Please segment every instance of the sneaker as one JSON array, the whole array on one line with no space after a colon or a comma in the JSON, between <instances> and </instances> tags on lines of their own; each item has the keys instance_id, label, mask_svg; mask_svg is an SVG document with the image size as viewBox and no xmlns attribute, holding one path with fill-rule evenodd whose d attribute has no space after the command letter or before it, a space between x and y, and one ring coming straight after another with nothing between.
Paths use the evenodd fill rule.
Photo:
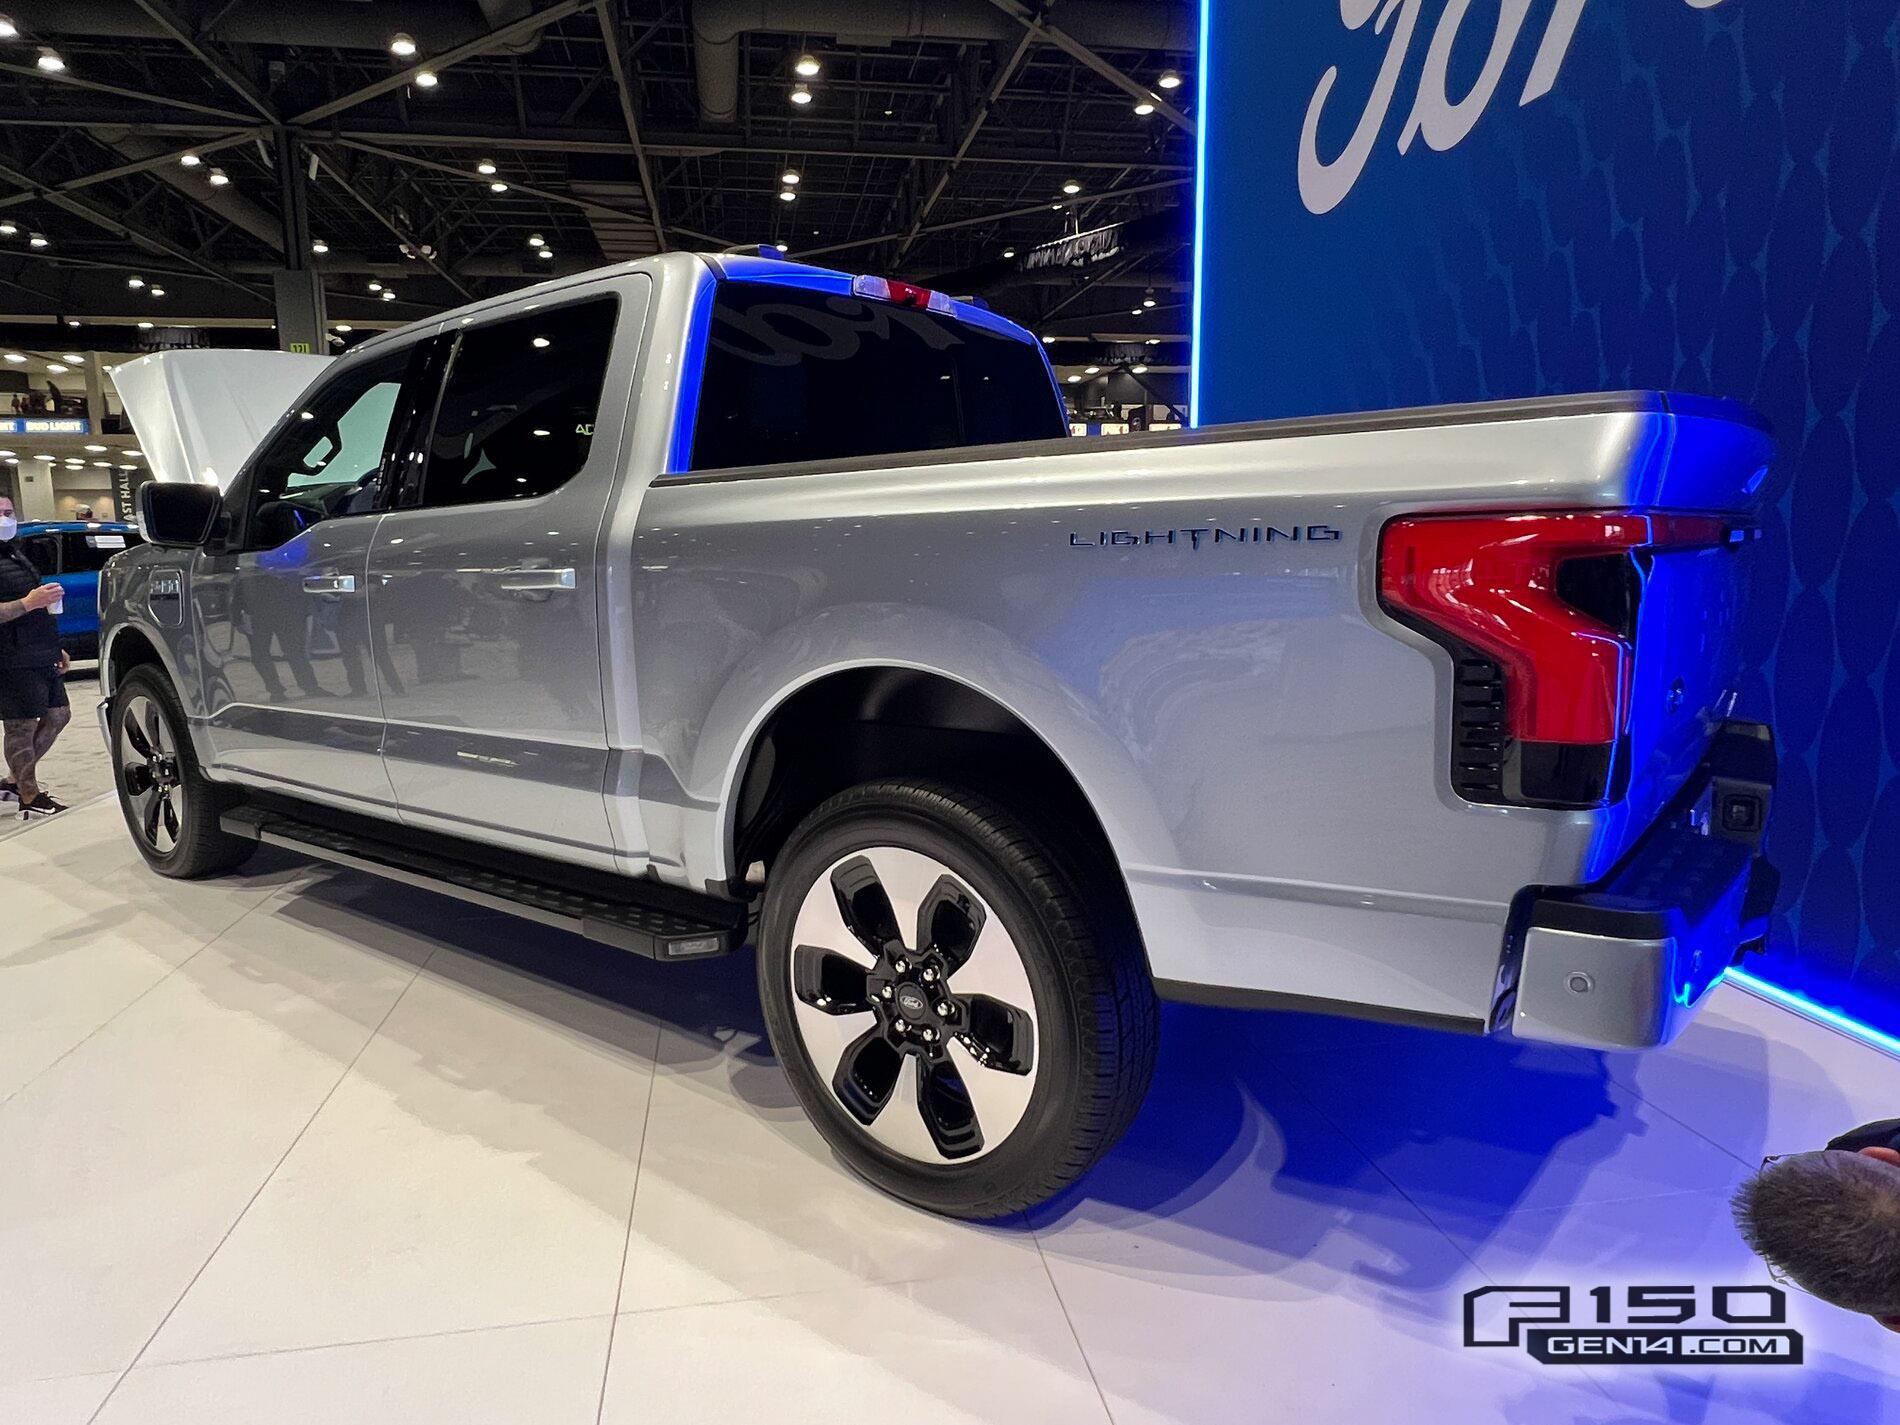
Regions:
<instances>
[{"instance_id":1,"label":"sneaker","mask_svg":"<svg viewBox=\"0 0 1900 1425\"><path fill-rule=\"evenodd\" d=\"M58 801L42 790L33 801L21 803L21 820L30 820L52 816L68 809L66 805Z\"/></svg>"},{"instance_id":2,"label":"sneaker","mask_svg":"<svg viewBox=\"0 0 1900 1425\"><path fill-rule=\"evenodd\" d=\"M12 781L0 781L0 802L18 802L18 785Z\"/></svg>"}]
</instances>

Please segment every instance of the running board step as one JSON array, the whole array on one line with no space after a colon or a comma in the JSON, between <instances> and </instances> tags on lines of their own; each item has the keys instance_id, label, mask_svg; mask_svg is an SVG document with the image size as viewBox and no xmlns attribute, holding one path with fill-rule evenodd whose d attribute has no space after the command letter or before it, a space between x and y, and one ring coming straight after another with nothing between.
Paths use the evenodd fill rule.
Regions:
<instances>
[{"instance_id":1,"label":"running board step","mask_svg":"<svg viewBox=\"0 0 1900 1425\"><path fill-rule=\"evenodd\" d=\"M258 806L239 806L223 813L220 824L227 833L299 852L324 861L538 921L647 958L668 961L705 958L729 952L743 943L748 922L744 905L632 879L616 880L624 899L472 865L449 856L397 844L360 831L343 830Z\"/></svg>"}]
</instances>

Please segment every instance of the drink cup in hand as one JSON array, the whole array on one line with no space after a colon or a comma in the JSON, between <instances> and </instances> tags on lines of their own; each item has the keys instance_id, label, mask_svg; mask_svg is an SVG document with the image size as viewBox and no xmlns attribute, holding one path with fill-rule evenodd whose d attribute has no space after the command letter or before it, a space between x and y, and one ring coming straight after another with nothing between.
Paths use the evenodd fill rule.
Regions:
<instances>
[{"instance_id":1,"label":"drink cup in hand","mask_svg":"<svg viewBox=\"0 0 1900 1425\"><path fill-rule=\"evenodd\" d=\"M63 587L51 582L39 586L23 597L21 602L30 611L47 609L57 618L63 607Z\"/></svg>"}]
</instances>

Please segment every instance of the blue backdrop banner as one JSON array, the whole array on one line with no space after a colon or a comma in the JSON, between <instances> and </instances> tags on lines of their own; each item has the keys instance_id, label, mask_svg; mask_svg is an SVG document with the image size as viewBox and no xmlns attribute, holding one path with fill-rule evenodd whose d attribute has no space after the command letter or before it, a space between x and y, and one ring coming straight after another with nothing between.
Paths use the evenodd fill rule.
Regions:
<instances>
[{"instance_id":1,"label":"blue backdrop banner","mask_svg":"<svg viewBox=\"0 0 1900 1425\"><path fill-rule=\"evenodd\" d=\"M1772 420L1781 448L1755 583L1741 712L1773 720L1782 745L1782 777L1768 842L1786 880L1763 976L1890 1030L1900 1029L1900 670L1894 639L1900 603L1900 322L1900 169L1896 168L1900 3L1884 0L1204 0L1195 389L1198 423L1631 387L1671 388L1749 400Z\"/></svg>"}]
</instances>

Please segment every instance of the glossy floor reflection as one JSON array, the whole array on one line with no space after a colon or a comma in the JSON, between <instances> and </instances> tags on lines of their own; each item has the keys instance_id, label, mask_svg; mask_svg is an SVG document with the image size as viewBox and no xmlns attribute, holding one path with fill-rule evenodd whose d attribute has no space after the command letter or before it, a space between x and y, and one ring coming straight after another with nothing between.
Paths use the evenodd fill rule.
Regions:
<instances>
[{"instance_id":1,"label":"glossy floor reflection","mask_svg":"<svg viewBox=\"0 0 1900 1425\"><path fill-rule=\"evenodd\" d=\"M1900 1063L1727 987L1678 1046L1655 1056L1606 1056L1310 1018L1171 1007L1154 1094L1126 1142L1073 1192L1022 1221L979 1229L921 1216L846 1176L804 1122L762 1040L748 958L661 968L429 895L275 858L218 883L165 883L140 865L110 803L34 827L0 848L0 1421L67 1422L769 1421L1462 1422L1900 1420L1886 1382L1900 1339L1796 1297L1809 1363L1797 1368L1567 1370L1460 1344L1461 1294L1484 1284L1748 1283L1765 1279L1729 1228L1724 1198L1764 1153L1802 1149L1853 1123L1900 1111Z\"/></svg>"}]
</instances>

